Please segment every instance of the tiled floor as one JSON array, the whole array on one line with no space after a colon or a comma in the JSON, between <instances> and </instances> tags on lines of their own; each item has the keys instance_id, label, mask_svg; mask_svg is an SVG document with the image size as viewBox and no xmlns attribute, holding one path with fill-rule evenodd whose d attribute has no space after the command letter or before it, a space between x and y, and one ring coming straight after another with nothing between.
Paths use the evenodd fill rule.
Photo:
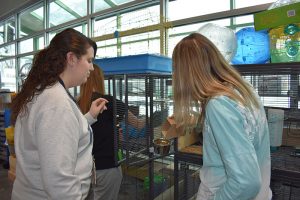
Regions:
<instances>
[{"instance_id":1,"label":"tiled floor","mask_svg":"<svg viewBox=\"0 0 300 200\"><path fill-rule=\"evenodd\" d=\"M3 168L3 163L0 163L0 194L1 200L9 200L11 199L11 195L12 187L13 183L8 179L8 170Z\"/></svg>"}]
</instances>

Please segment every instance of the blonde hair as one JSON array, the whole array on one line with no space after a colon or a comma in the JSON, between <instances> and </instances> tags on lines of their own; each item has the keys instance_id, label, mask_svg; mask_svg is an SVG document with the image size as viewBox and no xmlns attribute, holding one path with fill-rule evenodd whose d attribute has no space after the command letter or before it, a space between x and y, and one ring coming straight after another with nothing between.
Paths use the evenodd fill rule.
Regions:
<instances>
[{"instance_id":1,"label":"blonde hair","mask_svg":"<svg viewBox=\"0 0 300 200\"><path fill-rule=\"evenodd\" d=\"M182 39L176 46L173 52L172 58L173 66L173 80L174 102L175 107L174 110L176 123L188 127L191 123L191 118L194 122L196 116L201 124L204 119L206 105L210 99L216 96L224 95L238 102L247 107L252 108L252 106L259 107L259 103L255 96L251 87L240 75L224 58L213 43L201 34L197 33L194 33ZM195 115L193 111L195 107L201 110L200 117Z\"/></svg>"},{"instance_id":2,"label":"blonde hair","mask_svg":"<svg viewBox=\"0 0 300 200\"><path fill-rule=\"evenodd\" d=\"M80 86L80 94L78 102L80 108L82 112L82 113L86 113L89 111L91 103L91 99L92 95L93 92L97 92L103 95L104 95L105 91L104 80L104 75L102 70L98 65L94 64L93 63L94 69L94 70L90 72L90 75L86 82Z\"/></svg>"}]
</instances>

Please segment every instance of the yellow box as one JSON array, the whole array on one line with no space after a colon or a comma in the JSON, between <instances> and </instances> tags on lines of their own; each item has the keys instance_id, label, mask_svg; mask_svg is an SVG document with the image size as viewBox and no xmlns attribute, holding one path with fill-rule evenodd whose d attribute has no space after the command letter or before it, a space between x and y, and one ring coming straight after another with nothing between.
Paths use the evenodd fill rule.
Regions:
<instances>
[{"instance_id":1,"label":"yellow box","mask_svg":"<svg viewBox=\"0 0 300 200\"><path fill-rule=\"evenodd\" d=\"M7 142L9 145L14 145L14 127L10 126L6 128L5 129L5 130Z\"/></svg>"}]
</instances>

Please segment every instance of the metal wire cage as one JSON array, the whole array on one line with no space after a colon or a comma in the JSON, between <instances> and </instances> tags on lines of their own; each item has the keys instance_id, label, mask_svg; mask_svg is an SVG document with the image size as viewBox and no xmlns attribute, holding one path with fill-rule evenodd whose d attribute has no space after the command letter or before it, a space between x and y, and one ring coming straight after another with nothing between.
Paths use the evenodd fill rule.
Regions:
<instances>
[{"instance_id":1,"label":"metal wire cage","mask_svg":"<svg viewBox=\"0 0 300 200\"><path fill-rule=\"evenodd\" d=\"M300 82L300 63L271 63L273 64L255 65L240 65L236 67L244 77L246 79L252 84L258 93L265 107L268 120L269 123L271 145L272 147L272 135L275 134L271 131L281 133L282 142L275 150L271 147L271 166L272 170L271 179L271 188L273 192L273 196L272 199L279 200L289 199L290 200L299 199L300 191L300 161L299 154L296 153L296 149L291 146L300 146L300 133L299 129L300 125L300 100L299 102L300 94L299 88ZM283 125L282 130L274 130L270 129L273 126L272 123L277 123L271 121L268 114L270 109L279 109L284 111L283 119Z\"/></svg>"},{"instance_id":2,"label":"metal wire cage","mask_svg":"<svg viewBox=\"0 0 300 200\"><path fill-rule=\"evenodd\" d=\"M135 191L129 195L136 195L127 198L139 199L139 195L143 192L143 199L147 198L151 199L155 196L159 195L158 189L154 188L155 181L161 181L166 184L163 174L157 175L156 170L156 164L155 160L164 156L154 153L153 140L162 137L160 125L165 121L167 117L173 113L172 88L171 75L151 74L124 74L122 75L107 75L105 78L106 91L114 98L114 141L115 163L125 165L126 173L140 180L134 180L135 187ZM122 101L123 106L118 106L118 101ZM127 178L125 182L129 180Z\"/></svg>"},{"instance_id":3,"label":"metal wire cage","mask_svg":"<svg viewBox=\"0 0 300 200\"><path fill-rule=\"evenodd\" d=\"M173 110L173 104L171 98L172 94L171 75L139 74L131 74L129 75L112 75L106 76L106 88L109 94L114 97L114 113L115 134L114 141L115 146L116 160L119 163L126 162L126 164L130 164L149 159L150 154L153 154L152 143L154 138L162 137L161 133L160 126L168 115L172 114ZM125 106L118 108L117 101L122 101ZM131 114L135 117L134 122L130 121ZM120 114L124 114L124 116L120 116Z\"/></svg>"}]
</instances>

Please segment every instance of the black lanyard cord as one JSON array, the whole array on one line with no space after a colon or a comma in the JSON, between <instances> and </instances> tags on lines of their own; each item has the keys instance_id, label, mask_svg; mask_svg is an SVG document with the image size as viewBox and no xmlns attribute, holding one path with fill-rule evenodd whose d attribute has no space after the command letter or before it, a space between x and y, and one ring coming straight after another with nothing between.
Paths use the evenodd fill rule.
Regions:
<instances>
[{"instance_id":1,"label":"black lanyard cord","mask_svg":"<svg viewBox=\"0 0 300 200\"><path fill-rule=\"evenodd\" d=\"M58 79L59 83L63 86L68 95L74 102L77 106L79 110L80 110L76 100L75 99L66 88L64 83L62 79L59 77ZM93 141L93 131L90 125L88 123L88 130L90 134L90 143L94 142Z\"/></svg>"},{"instance_id":2,"label":"black lanyard cord","mask_svg":"<svg viewBox=\"0 0 300 200\"><path fill-rule=\"evenodd\" d=\"M65 86L65 85L62 79L60 78L58 78L59 83L63 86L66 91L68 95L74 102L78 107L78 105L76 99L72 96Z\"/></svg>"}]
</instances>

